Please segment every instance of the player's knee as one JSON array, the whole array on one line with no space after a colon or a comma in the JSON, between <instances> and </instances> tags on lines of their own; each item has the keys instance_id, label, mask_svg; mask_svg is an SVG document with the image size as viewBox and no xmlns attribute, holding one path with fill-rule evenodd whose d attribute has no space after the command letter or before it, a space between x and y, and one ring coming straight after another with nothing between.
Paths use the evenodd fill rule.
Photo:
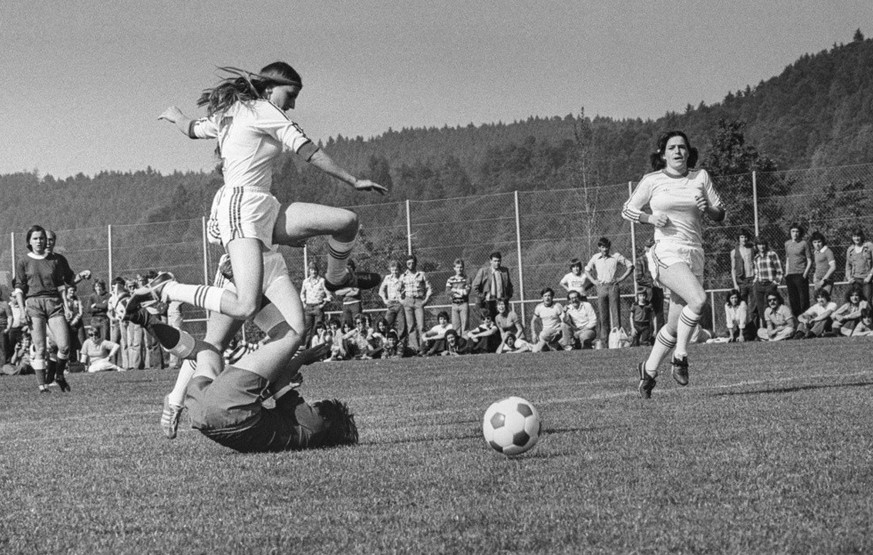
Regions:
<instances>
[{"instance_id":1,"label":"player's knee","mask_svg":"<svg viewBox=\"0 0 873 555\"><path fill-rule=\"evenodd\" d=\"M343 231L350 232L357 232L359 225L359 220L358 215L354 212L345 210L343 214L340 223Z\"/></svg>"},{"instance_id":2,"label":"player's knee","mask_svg":"<svg viewBox=\"0 0 873 555\"><path fill-rule=\"evenodd\" d=\"M696 314L701 314L703 311L707 300L705 292L701 292L690 295L686 298L687 306L690 310Z\"/></svg>"},{"instance_id":3,"label":"player's knee","mask_svg":"<svg viewBox=\"0 0 873 555\"><path fill-rule=\"evenodd\" d=\"M69 356L70 352L70 348L67 344L67 346L59 346L58 349L58 357L63 359L67 359Z\"/></svg>"}]
</instances>

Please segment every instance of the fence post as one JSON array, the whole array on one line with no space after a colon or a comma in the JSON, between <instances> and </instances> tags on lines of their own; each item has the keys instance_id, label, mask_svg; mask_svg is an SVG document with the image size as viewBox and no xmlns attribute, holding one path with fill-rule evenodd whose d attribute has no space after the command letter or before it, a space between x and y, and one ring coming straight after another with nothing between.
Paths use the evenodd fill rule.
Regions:
<instances>
[{"instance_id":1,"label":"fence post","mask_svg":"<svg viewBox=\"0 0 873 555\"><path fill-rule=\"evenodd\" d=\"M518 270L519 287L521 306L521 316L522 322L526 322L525 305L525 293L523 271L522 249L521 244L520 221L520 217L518 191L514 191L514 204L516 231Z\"/></svg>"},{"instance_id":2,"label":"fence post","mask_svg":"<svg viewBox=\"0 0 873 555\"><path fill-rule=\"evenodd\" d=\"M15 247L14 232L10 232L11 252L12 270L12 274L13 280L16 276L16 254Z\"/></svg>"},{"instance_id":3,"label":"fence post","mask_svg":"<svg viewBox=\"0 0 873 555\"><path fill-rule=\"evenodd\" d=\"M201 220L203 263L203 272L204 284L210 284L208 266L208 251L207 230L206 217L202 215Z\"/></svg>"},{"instance_id":4,"label":"fence post","mask_svg":"<svg viewBox=\"0 0 873 555\"><path fill-rule=\"evenodd\" d=\"M304 244L303 249L303 261L304 275L308 277L308 245Z\"/></svg>"},{"instance_id":5,"label":"fence post","mask_svg":"<svg viewBox=\"0 0 873 555\"><path fill-rule=\"evenodd\" d=\"M107 282L111 282L113 278L113 267L112 244L112 227L110 223L107 227L107 249L108 269Z\"/></svg>"},{"instance_id":6,"label":"fence post","mask_svg":"<svg viewBox=\"0 0 873 555\"><path fill-rule=\"evenodd\" d=\"M758 206L756 176L756 171L753 171L752 174L753 203L754 221L755 234L756 238L760 234L759 227Z\"/></svg>"},{"instance_id":7,"label":"fence post","mask_svg":"<svg viewBox=\"0 0 873 555\"><path fill-rule=\"evenodd\" d=\"M407 236L407 254L412 256L412 241L411 226L410 203L408 198L405 202L406 212Z\"/></svg>"},{"instance_id":8,"label":"fence post","mask_svg":"<svg viewBox=\"0 0 873 555\"><path fill-rule=\"evenodd\" d=\"M714 296L715 292L711 290L710 293L711 315L712 319L712 325L713 337L715 337L716 323L716 317L715 300Z\"/></svg>"},{"instance_id":9,"label":"fence post","mask_svg":"<svg viewBox=\"0 0 873 555\"><path fill-rule=\"evenodd\" d=\"M632 263L636 269L638 263L637 258L637 252L635 238L635 225L633 221L630 222L631 232ZM638 292L638 285L634 275L632 279L634 294L634 302L636 302L636 296ZM629 180L628 185L629 199L633 194L633 182Z\"/></svg>"}]
</instances>

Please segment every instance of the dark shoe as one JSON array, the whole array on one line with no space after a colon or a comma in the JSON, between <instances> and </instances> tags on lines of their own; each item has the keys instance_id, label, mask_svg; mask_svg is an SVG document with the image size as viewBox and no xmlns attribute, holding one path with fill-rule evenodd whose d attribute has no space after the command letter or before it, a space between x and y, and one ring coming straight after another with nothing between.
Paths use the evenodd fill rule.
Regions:
<instances>
[{"instance_id":1,"label":"dark shoe","mask_svg":"<svg viewBox=\"0 0 873 555\"><path fill-rule=\"evenodd\" d=\"M163 408L160 423L163 432L168 439L172 439L176 438L179 425L183 409L182 407L169 403L169 396L167 395L164 399Z\"/></svg>"},{"instance_id":2,"label":"dark shoe","mask_svg":"<svg viewBox=\"0 0 873 555\"><path fill-rule=\"evenodd\" d=\"M794 333L793 339L804 339L805 337L805 335L803 331L798 331Z\"/></svg>"},{"instance_id":3,"label":"dark shoe","mask_svg":"<svg viewBox=\"0 0 873 555\"><path fill-rule=\"evenodd\" d=\"M72 390L71 389L68 383L65 378L61 377L62 378L56 378L56 382L62 392L69 392Z\"/></svg>"},{"instance_id":4,"label":"dark shoe","mask_svg":"<svg viewBox=\"0 0 873 555\"><path fill-rule=\"evenodd\" d=\"M50 393L50 391L47 385L41 385L43 386L39 386L39 391L41 394L44 393Z\"/></svg>"},{"instance_id":5,"label":"dark shoe","mask_svg":"<svg viewBox=\"0 0 873 555\"><path fill-rule=\"evenodd\" d=\"M656 379L648 374L645 370L645 362L641 362L638 367L640 382L638 387L640 396L641 398L646 399L651 398L651 394L656 384Z\"/></svg>"},{"instance_id":6,"label":"dark shoe","mask_svg":"<svg viewBox=\"0 0 873 555\"><path fill-rule=\"evenodd\" d=\"M161 294L166 284L175 281L174 274L167 272L161 272L154 278L149 281L147 285L136 290L131 295L125 308L122 320L129 321L135 312L162 301Z\"/></svg>"},{"instance_id":7,"label":"dark shoe","mask_svg":"<svg viewBox=\"0 0 873 555\"><path fill-rule=\"evenodd\" d=\"M340 289L357 287L357 274L347 269L343 279L336 283L325 280L325 288L330 292L334 292Z\"/></svg>"},{"instance_id":8,"label":"dark shoe","mask_svg":"<svg viewBox=\"0 0 873 555\"><path fill-rule=\"evenodd\" d=\"M683 356L681 359L673 357L671 364L672 368L672 375L676 382L681 386L687 386L689 382L689 372L687 356Z\"/></svg>"}]
</instances>

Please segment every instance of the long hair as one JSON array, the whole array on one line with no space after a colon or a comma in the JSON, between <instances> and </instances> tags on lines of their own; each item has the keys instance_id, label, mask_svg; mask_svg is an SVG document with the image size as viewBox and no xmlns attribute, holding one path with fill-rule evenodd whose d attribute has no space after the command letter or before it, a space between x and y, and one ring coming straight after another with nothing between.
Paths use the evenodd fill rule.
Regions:
<instances>
[{"instance_id":1,"label":"long hair","mask_svg":"<svg viewBox=\"0 0 873 555\"><path fill-rule=\"evenodd\" d=\"M324 433L320 446L323 447L330 447L344 445L353 445L358 443L359 437L354 417L350 412L348 406L344 403L336 399L330 400L325 399L317 402L313 405L318 411L320 416L326 420L329 424L328 428Z\"/></svg>"},{"instance_id":2,"label":"long hair","mask_svg":"<svg viewBox=\"0 0 873 555\"><path fill-rule=\"evenodd\" d=\"M220 67L220 71L231 74L220 82L216 87L204 90L197 102L197 106L207 106L207 112L210 116L216 113L225 111L237 102L249 102L266 97L266 89L276 85L294 85L302 87L302 80L298 72L285 62L274 62L261 69L260 73L254 73L232 67Z\"/></svg>"},{"instance_id":3,"label":"long hair","mask_svg":"<svg viewBox=\"0 0 873 555\"><path fill-rule=\"evenodd\" d=\"M692 146L687 136L684 132L676 130L672 130L664 133L660 136L657 142L657 150L649 156L653 171L657 171L666 167L666 163L663 158L668 141L674 137L682 137L688 149L688 153L687 168L694 168L697 163L699 155L697 149Z\"/></svg>"}]
</instances>

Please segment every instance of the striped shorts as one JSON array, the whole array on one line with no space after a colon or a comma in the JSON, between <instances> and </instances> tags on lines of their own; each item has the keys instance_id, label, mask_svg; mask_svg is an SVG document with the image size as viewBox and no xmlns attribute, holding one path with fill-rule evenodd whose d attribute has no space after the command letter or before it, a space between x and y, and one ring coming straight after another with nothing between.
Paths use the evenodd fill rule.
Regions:
<instances>
[{"instance_id":1,"label":"striped shorts","mask_svg":"<svg viewBox=\"0 0 873 555\"><path fill-rule=\"evenodd\" d=\"M661 269L667 268L677 263L684 263L689 267L692 273L702 285L703 284L704 268L704 256L703 249L699 247L665 241L658 241L648 253L649 261L649 266L653 279L658 283L658 276Z\"/></svg>"},{"instance_id":2,"label":"striped shorts","mask_svg":"<svg viewBox=\"0 0 873 555\"><path fill-rule=\"evenodd\" d=\"M238 238L257 238L268 248L272 248L273 229L279 213L280 203L269 191L242 187L229 187L223 186L215 193L207 226L207 235L210 242L220 244L226 247L229 242Z\"/></svg>"}]
</instances>

